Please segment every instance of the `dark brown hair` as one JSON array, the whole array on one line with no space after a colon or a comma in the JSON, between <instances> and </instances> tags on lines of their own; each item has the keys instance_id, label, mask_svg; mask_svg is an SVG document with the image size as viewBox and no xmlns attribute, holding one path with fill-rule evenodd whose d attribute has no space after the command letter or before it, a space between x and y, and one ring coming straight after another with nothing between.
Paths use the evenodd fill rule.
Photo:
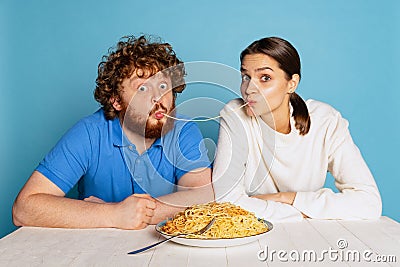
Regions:
<instances>
[{"instance_id":1,"label":"dark brown hair","mask_svg":"<svg viewBox=\"0 0 400 267\"><path fill-rule=\"evenodd\" d=\"M301 79L301 66L299 54L293 46L287 41L277 37L269 37L267 38L263 38L254 42L241 52L240 57L241 63L246 55L255 54L264 54L272 58L278 62L279 66L286 74L287 80L290 80L294 74L298 74ZM293 116L295 120L295 126L301 135L305 135L309 132L311 121L307 107L304 101L297 93L293 92L290 96L290 102L293 108Z\"/></svg>"},{"instance_id":2,"label":"dark brown hair","mask_svg":"<svg viewBox=\"0 0 400 267\"><path fill-rule=\"evenodd\" d=\"M103 56L102 61L98 66L98 75L96 79L96 87L94 93L95 100L100 103L104 111L106 119L114 119L120 113L113 106L114 101L120 101L121 97L121 85L124 79L128 78L136 71L137 76L147 78L162 70L171 78L173 89L174 99L177 93L181 93L185 87L184 77L185 73L183 62L178 59L170 44L166 43L162 43L159 39L152 41L155 37L149 36L141 36L137 38L133 36L125 36L119 41L115 49L111 48L109 50L108 55Z\"/></svg>"}]
</instances>

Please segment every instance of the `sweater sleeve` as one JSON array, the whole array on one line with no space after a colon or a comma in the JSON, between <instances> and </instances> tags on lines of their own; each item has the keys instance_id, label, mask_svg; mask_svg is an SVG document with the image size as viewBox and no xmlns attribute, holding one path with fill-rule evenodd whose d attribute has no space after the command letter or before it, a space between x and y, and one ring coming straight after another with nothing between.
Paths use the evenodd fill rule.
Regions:
<instances>
[{"instance_id":1,"label":"sweater sleeve","mask_svg":"<svg viewBox=\"0 0 400 267\"><path fill-rule=\"evenodd\" d=\"M328 156L328 171L332 174L335 179L335 184L340 193L335 193L331 189L323 188L314 192L298 192L293 204L297 209L311 218L324 219L371 219L378 218L381 214L382 207L381 198L377 187L373 177L359 150L352 140L348 127L348 122L341 117L340 113L334 110L331 122L329 124L326 134L325 143Z\"/></svg>"},{"instance_id":2,"label":"sweater sleeve","mask_svg":"<svg viewBox=\"0 0 400 267\"><path fill-rule=\"evenodd\" d=\"M252 179L252 177L246 177L246 166L249 159L249 146L248 141L250 137L245 123L238 114L233 112L237 108L230 103L221 112L221 116L219 136L216 157L213 172L213 184L217 202L230 202L243 208L251 212L254 212L256 216L273 222L288 221L298 221L303 219L302 214L293 206L272 201L267 201L250 197L246 189L246 179Z\"/></svg>"}]
</instances>

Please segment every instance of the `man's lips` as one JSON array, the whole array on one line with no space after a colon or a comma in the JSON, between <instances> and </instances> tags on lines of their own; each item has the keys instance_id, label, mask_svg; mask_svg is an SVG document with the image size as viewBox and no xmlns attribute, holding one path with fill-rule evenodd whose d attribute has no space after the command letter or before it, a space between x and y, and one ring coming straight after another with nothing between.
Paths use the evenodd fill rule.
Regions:
<instances>
[{"instance_id":1,"label":"man's lips","mask_svg":"<svg viewBox=\"0 0 400 267\"><path fill-rule=\"evenodd\" d=\"M162 119L164 116L165 115L161 112L156 112L154 115L156 119Z\"/></svg>"},{"instance_id":2,"label":"man's lips","mask_svg":"<svg viewBox=\"0 0 400 267\"><path fill-rule=\"evenodd\" d=\"M159 110L155 112L154 111L154 115L155 119L159 120L163 118L164 118L164 114L167 112L163 110Z\"/></svg>"}]
</instances>

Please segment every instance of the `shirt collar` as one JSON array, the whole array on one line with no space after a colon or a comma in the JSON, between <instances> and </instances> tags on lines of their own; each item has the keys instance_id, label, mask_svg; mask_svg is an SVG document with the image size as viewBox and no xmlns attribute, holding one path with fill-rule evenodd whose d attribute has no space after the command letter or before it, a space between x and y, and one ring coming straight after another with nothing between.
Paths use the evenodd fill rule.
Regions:
<instances>
[{"instance_id":1,"label":"shirt collar","mask_svg":"<svg viewBox=\"0 0 400 267\"><path fill-rule=\"evenodd\" d=\"M115 118L109 122L111 124L111 128L113 143L116 146L123 146L122 141L123 139L122 128L118 117Z\"/></svg>"}]
</instances>

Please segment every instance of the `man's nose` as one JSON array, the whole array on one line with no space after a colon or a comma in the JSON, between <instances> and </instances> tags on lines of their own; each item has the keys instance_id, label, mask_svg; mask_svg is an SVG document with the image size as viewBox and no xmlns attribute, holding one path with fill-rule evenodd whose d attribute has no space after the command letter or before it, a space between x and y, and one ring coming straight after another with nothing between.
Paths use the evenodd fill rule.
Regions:
<instances>
[{"instance_id":1,"label":"man's nose","mask_svg":"<svg viewBox=\"0 0 400 267\"><path fill-rule=\"evenodd\" d=\"M162 95L159 90L153 90L152 102L155 103L159 102L161 100L162 96Z\"/></svg>"}]
</instances>

